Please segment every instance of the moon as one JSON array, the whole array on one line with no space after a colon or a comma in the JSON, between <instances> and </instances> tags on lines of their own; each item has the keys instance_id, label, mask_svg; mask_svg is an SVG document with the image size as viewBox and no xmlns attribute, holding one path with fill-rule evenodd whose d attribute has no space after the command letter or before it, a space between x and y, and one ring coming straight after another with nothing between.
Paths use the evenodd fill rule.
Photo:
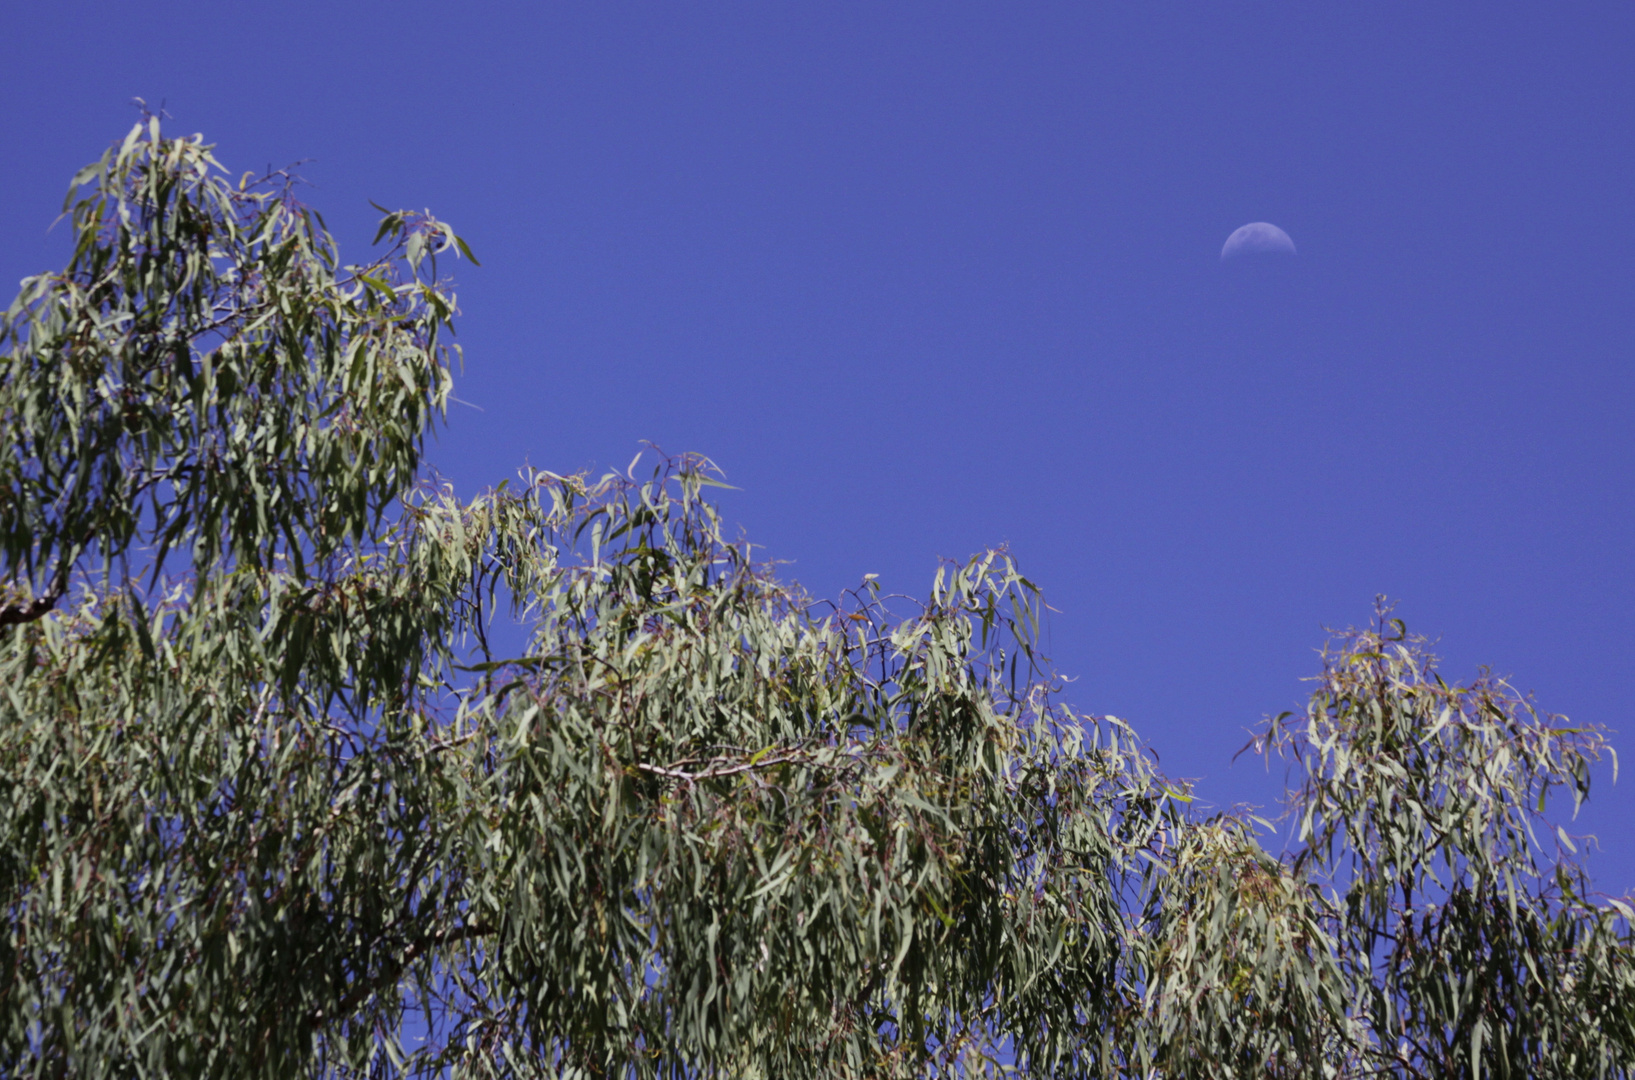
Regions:
<instances>
[{"instance_id":1,"label":"moon","mask_svg":"<svg viewBox=\"0 0 1635 1080\"><path fill-rule=\"evenodd\" d=\"M1227 239L1221 251L1221 261L1245 254L1296 254L1295 245L1287 233L1277 226L1266 222L1253 222L1236 229Z\"/></svg>"}]
</instances>

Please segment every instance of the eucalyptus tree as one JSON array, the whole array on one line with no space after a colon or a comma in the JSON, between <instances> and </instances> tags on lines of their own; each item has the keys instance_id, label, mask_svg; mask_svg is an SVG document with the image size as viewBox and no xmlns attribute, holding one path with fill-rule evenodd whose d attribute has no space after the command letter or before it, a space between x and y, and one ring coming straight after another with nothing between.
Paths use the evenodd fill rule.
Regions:
<instances>
[{"instance_id":1,"label":"eucalyptus tree","mask_svg":"<svg viewBox=\"0 0 1635 1080\"><path fill-rule=\"evenodd\" d=\"M1289 801L1297 844L1288 866L1328 886L1321 909L1353 1036L1343 1059L1357 1062L1356 1072L1408 1076L1576 1077L1629 1075L1635 1063L1635 971L1629 899L1597 899L1567 828L1545 816L1553 794L1565 793L1575 813L1589 793L1592 765L1611 752L1600 729L1541 712L1504 681L1485 674L1468 686L1449 685L1438 675L1424 642L1382 614L1374 628L1344 635L1326 658L1305 715L1273 719L1261 734L1261 748L1292 760L1294 782Z\"/></svg>"},{"instance_id":2,"label":"eucalyptus tree","mask_svg":"<svg viewBox=\"0 0 1635 1080\"><path fill-rule=\"evenodd\" d=\"M372 261L351 267L283 174L228 180L201 139L167 139L151 117L74 180L67 203L76 247L65 271L28 278L0 328L0 559L0 893L0 1070L18 1076L906 1076L950 1073L1115 1076L1628 1075L1635 1056L1627 906L1594 898L1563 833L1539 831L1552 789L1583 798L1602 736L1540 714L1498 682L1444 686L1419 644L1385 623L1339 643L1305 715L1272 721L1258 747L1291 759L1291 854L1269 855L1257 818L1198 815L1124 721L1075 712L1035 646L1039 593L1002 551L942 567L924 604L882 595L873 583L819 604L727 536L708 494L720 476L704 458L665 460L649 475L567 476L538 471L469 499L423 478L422 443L451 393L453 293L438 266L470 251L429 214L386 213Z\"/></svg>"}]
</instances>

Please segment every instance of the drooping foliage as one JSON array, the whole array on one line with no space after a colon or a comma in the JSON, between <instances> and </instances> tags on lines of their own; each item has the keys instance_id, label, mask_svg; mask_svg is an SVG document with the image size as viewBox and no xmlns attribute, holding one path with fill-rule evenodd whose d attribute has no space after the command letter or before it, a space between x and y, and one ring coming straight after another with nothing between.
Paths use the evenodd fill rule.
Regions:
<instances>
[{"instance_id":1,"label":"drooping foliage","mask_svg":"<svg viewBox=\"0 0 1635 1080\"><path fill-rule=\"evenodd\" d=\"M21 1076L904 1076L1016 1072L1052 1076L1628 1076L1635 1061L1635 1005L1627 906L1595 899L1565 835L1544 826L1550 791L1584 797L1602 736L1542 714L1497 681L1444 686L1420 644L1386 621L1337 643L1305 715L1270 722L1258 747L1291 762L1290 853L1269 855L1254 817L1199 817L1124 721L1075 712L1034 645L1039 595L1002 551L941 568L924 604L883 596L871 581L834 603L817 603L727 536L708 494L719 475L703 458L664 459L650 475L564 476L539 471L468 500L421 477L421 442L449 396L453 297L435 258L469 251L429 215L388 214L379 259L351 268L282 175L228 182L200 139L166 139L151 119L74 180L70 267L26 281L0 332L0 534L0 897L0 1072Z\"/></svg>"},{"instance_id":2,"label":"drooping foliage","mask_svg":"<svg viewBox=\"0 0 1635 1080\"><path fill-rule=\"evenodd\" d=\"M1290 865L1328 886L1327 914L1334 965L1345 988L1348 1021L1360 1028L1358 1056L1362 1064L1411 1076L1561 1077L1627 1075L1635 1058L1635 969L1629 934L1630 905L1622 899L1598 904L1570 833L1544 816L1552 793L1565 792L1575 812L1589 793L1591 766L1609 750L1599 729L1543 713L1504 682L1487 675L1467 686L1449 686L1437 674L1422 641L1409 637L1400 623L1383 618L1373 630L1347 634L1327 658L1305 716L1279 718L1268 725L1263 745L1294 760L1297 783L1289 800L1298 847Z\"/></svg>"}]
</instances>

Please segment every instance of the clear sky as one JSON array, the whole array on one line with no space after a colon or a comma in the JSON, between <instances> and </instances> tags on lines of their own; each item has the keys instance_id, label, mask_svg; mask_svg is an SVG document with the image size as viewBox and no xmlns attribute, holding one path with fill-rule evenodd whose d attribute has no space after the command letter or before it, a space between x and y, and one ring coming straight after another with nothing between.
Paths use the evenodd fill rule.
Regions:
<instances>
[{"instance_id":1,"label":"clear sky","mask_svg":"<svg viewBox=\"0 0 1635 1080\"><path fill-rule=\"evenodd\" d=\"M529 463L558 470L626 464L641 440L711 455L742 490L723 497L728 515L813 592L830 596L875 572L893 589L924 594L938 560L1007 542L1055 606L1048 645L1079 707L1128 717L1207 801L1270 803L1281 778L1231 756L1263 714L1298 706L1326 627L1367 621L1376 592L1394 597L1411 628L1437 638L1451 677L1491 665L1553 709L1616 729L1615 744L1635 754L1630 678L1635 641L1635 354L1635 9L1628 4L538 3L58 3L11 4L0 76L0 276L9 282L64 261L65 229L47 233L69 176L134 122L133 96L168 109L171 131L202 131L234 172L303 160L310 201L360 259L379 203L432 210L467 237L484 266L458 268L466 365L456 408L431 460L467 494ZM1635 779L1603 776L1582 826L1603 840L1592 866L1607 891L1635 889ZM1252 220L1281 225L1300 251L1279 261L1220 262L1223 240Z\"/></svg>"}]
</instances>

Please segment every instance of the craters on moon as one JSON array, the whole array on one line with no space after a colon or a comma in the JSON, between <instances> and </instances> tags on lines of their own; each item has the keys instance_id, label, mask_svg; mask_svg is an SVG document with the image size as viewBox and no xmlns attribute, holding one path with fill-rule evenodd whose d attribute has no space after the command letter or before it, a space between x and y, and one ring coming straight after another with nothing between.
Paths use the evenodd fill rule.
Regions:
<instances>
[{"instance_id":1,"label":"craters on moon","mask_svg":"<svg viewBox=\"0 0 1635 1080\"><path fill-rule=\"evenodd\" d=\"M1227 239L1221 251L1222 262L1241 256L1250 255L1296 255L1295 245L1287 233L1277 226L1266 222L1254 222L1237 228Z\"/></svg>"}]
</instances>

